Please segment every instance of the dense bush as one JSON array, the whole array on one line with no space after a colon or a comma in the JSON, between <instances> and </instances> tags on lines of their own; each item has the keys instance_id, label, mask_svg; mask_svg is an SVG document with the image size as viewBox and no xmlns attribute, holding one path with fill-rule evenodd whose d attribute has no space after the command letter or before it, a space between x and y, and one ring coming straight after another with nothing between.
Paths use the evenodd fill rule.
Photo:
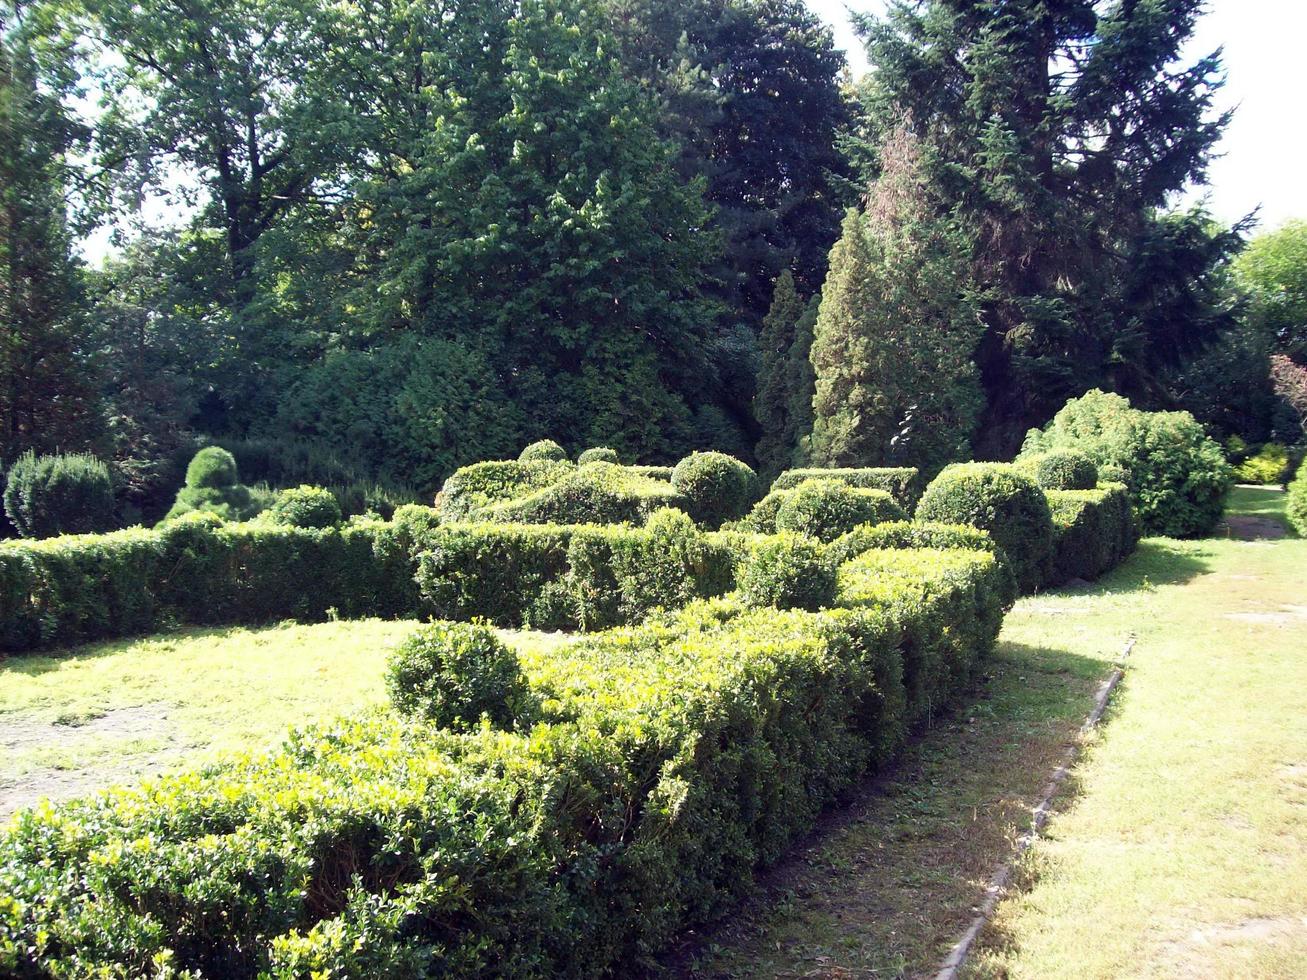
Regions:
<instances>
[{"instance_id":1,"label":"dense bush","mask_svg":"<svg viewBox=\"0 0 1307 980\"><path fill-rule=\"evenodd\" d=\"M738 572L738 586L741 599L746 605L753 607L795 608L813 611L834 605L836 593L836 568L820 543L808 537L788 532L759 538L748 551Z\"/></svg>"},{"instance_id":2,"label":"dense bush","mask_svg":"<svg viewBox=\"0 0 1307 980\"><path fill-rule=\"evenodd\" d=\"M462 520L475 519L487 508L523 497L557 483L573 471L573 465L566 462L551 462L487 461L457 469L446 481L436 499L437 508L446 520Z\"/></svg>"},{"instance_id":3,"label":"dense bush","mask_svg":"<svg viewBox=\"0 0 1307 980\"><path fill-rule=\"evenodd\" d=\"M1288 449L1279 443L1266 443L1254 454L1249 456L1235 467L1235 477L1239 482L1259 485L1278 484L1284 482L1292 465Z\"/></svg>"},{"instance_id":4,"label":"dense bush","mask_svg":"<svg viewBox=\"0 0 1307 980\"><path fill-rule=\"evenodd\" d=\"M920 490L918 483L919 471L914 467L884 467L880 468L812 468L788 470L780 474L772 485L772 490L791 490L810 478L836 480L858 488L883 490L890 493L899 504L905 508L914 506Z\"/></svg>"},{"instance_id":5,"label":"dense bush","mask_svg":"<svg viewBox=\"0 0 1307 980\"><path fill-rule=\"evenodd\" d=\"M484 508L476 515L482 519L509 523L610 524L629 523L641 524L656 510L663 507L690 508L690 501L668 483L635 475L627 468L611 463L595 462L570 470L557 481L529 494Z\"/></svg>"},{"instance_id":6,"label":"dense bush","mask_svg":"<svg viewBox=\"0 0 1307 980\"><path fill-rule=\"evenodd\" d=\"M391 702L400 713L452 730L471 730L485 720L495 727L508 730L529 723L532 700L517 658L492 629L480 624L436 622L421 627L395 648L387 663L386 682Z\"/></svg>"},{"instance_id":7,"label":"dense bush","mask_svg":"<svg viewBox=\"0 0 1307 980\"><path fill-rule=\"evenodd\" d=\"M875 524L906 519L906 515L888 492L881 490L859 490L841 482L811 478L788 493L776 511L775 522L776 530L793 532L828 542L863 524Z\"/></svg>"},{"instance_id":8,"label":"dense bush","mask_svg":"<svg viewBox=\"0 0 1307 980\"><path fill-rule=\"evenodd\" d=\"M620 459L616 450L606 447L595 447L584 450L579 456L577 462L581 465L592 462L600 462L619 463Z\"/></svg>"},{"instance_id":9,"label":"dense bush","mask_svg":"<svg viewBox=\"0 0 1307 980\"><path fill-rule=\"evenodd\" d=\"M872 526L866 525L856 528L831 543L826 549L838 566L869 550L933 549L962 550L979 550L1001 555L1000 550L988 532L971 526L920 521L895 521Z\"/></svg>"},{"instance_id":10,"label":"dense bush","mask_svg":"<svg viewBox=\"0 0 1307 980\"><path fill-rule=\"evenodd\" d=\"M1087 456L1079 452L1063 450L1049 452L1028 458L1026 469L1044 490L1092 490L1098 485L1099 473L1097 465Z\"/></svg>"},{"instance_id":11,"label":"dense bush","mask_svg":"<svg viewBox=\"0 0 1307 980\"><path fill-rule=\"evenodd\" d=\"M64 534L82 534L108 530L114 526L115 507L109 471L104 463L92 456L84 454L41 456L29 451L17 459L9 471L3 494L4 512L19 534L28 538L41 538Z\"/></svg>"},{"instance_id":12,"label":"dense bush","mask_svg":"<svg viewBox=\"0 0 1307 980\"><path fill-rule=\"evenodd\" d=\"M1090 490L1047 491L1047 495L1054 524L1055 546L1045 577L1045 584L1054 585L1077 579L1092 580L1117 565L1134 551L1138 538L1129 493L1118 485Z\"/></svg>"},{"instance_id":13,"label":"dense bush","mask_svg":"<svg viewBox=\"0 0 1307 980\"><path fill-rule=\"evenodd\" d=\"M902 552L898 562L849 571L842 608L819 613L744 610L728 601L698 605L657 624L595 637L521 664L539 701L540 721L529 734L480 730L462 735L378 713L293 735L277 750L22 816L0 838L0 948L8 952L6 971L20 975L136 975L157 964L190 976L591 976L619 975L685 928L719 915L750 887L751 868L775 862L822 810L891 758L913 725L968 683L992 648L1003 608L994 595L995 560L984 552Z\"/></svg>"},{"instance_id":14,"label":"dense bush","mask_svg":"<svg viewBox=\"0 0 1307 980\"><path fill-rule=\"evenodd\" d=\"M329 491L323 488L306 485L281 491L267 514L267 518L274 523L303 528L325 528L337 525L342 521L341 507L335 496Z\"/></svg>"},{"instance_id":15,"label":"dense bush","mask_svg":"<svg viewBox=\"0 0 1307 980\"><path fill-rule=\"evenodd\" d=\"M1187 412L1143 412L1132 408L1126 398L1096 390L1066 403L1044 430L1030 430L1022 451L1022 457L1058 450L1077 450L1099 463L1124 467L1142 533L1182 537L1199 535L1210 531L1219 520L1233 473L1219 444L1207 436L1200 425Z\"/></svg>"},{"instance_id":16,"label":"dense bush","mask_svg":"<svg viewBox=\"0 0 1307 980\"><path fill-rule=\"evenodd\" d=\"M688 499L691 515L696 521L714 528L745 515L758 496L757 476L751 468L733 457L717 452L695 452L681 460L674 469L671 484Z\"/></svg>"},{"instance_id":17,"label":"dense bush","mask_svg":"<svg viewBox=\"0 0 1307 980\"><path fill-rule=\"evenodd\" d=\"M1307 537L1307 464L1301 465L1297 475L1289 485L1287 491L1287 515L1291 524L1301 537Z\"/></svg>"},{"instance_id":18,"label":"dense bush","mask_svg":"<svg viewBox=\"0 0 1307 980\"><path fill-rule=\"evenodd\" d=\"M744 517L731 526L743 531L760 534L770 534L776 531L776 518L781 506L793 492L792 488L784 490L772 490L756 503Z\"/></svg>"},{"instance_id":19,"label":"dense bush","mask_svg":"<svg viewBox=\"0 0 1307 980\"><path fill-rule=\"evenodd\" d=\"M674 468L669 466L653 465L632 465L624 468L634 475L670 482L674 472Z\"/></svg>"},{"instance_id":20,"label":"dense bush","mask_svg":"<svg viewBox=\"0 0 1307 980\"><path fill-rule=\"evenodd\" d=\"M164 521L170 521L189 513L198 511L213 514L225 521L243 521L254 517L271 505L273 494L254 490L238 482L238 474L235 459L227 450L215 446L201 449L191 461L187 469L187 483L179 492L173 506L165 517Z\"/></svg>"},{"instance_id":21,"label":"dense bush","mask_svg":"<svg viewBox=\"0 0 1307 980\"><path fill-rule=\"evenodd\" d=\"M568 457L566 451L557 443L548 439L544 439L531 444L524 448L519 456L519 462L558 462L567 461Z\"/></svg>"},{"instance_id":22,"label":"dense bush","mask_svg":"<svg viewBox=\"0 0 1307 980\"><path fill-rule=\"evenodd\" d=\"M916 516L920 520L969 525L987 531L1003 551L1023 592L1033 591L1041 584L1047 562L1053 550L1054 534L1050 510L1044 491L1031 479L1010 465L987 463L964 463L947 466L926 489L918 506Z\"/></svg>"},{"instance_id":23,"label":"dense bush","mask_svg":"<svg viewBox=\"0 0 1307 980\"><path fill-rule=\"evenodd\" d=\"M1130 479L1130 473L1125 467L1115 464L1100 464L1098 470L1100 483L1117 483L1129 487Z\"/></svg>"}]
</instances>

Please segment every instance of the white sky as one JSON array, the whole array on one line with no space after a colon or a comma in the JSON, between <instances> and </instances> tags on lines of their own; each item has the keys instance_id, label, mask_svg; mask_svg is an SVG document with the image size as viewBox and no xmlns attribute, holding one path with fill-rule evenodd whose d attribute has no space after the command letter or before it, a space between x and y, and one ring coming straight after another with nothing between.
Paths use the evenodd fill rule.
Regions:
<instances>
[{"instance_id":1,"label":"white sky","mask_svg":"<svg viewBox=\"0 0 1307 980\"><path fill-rule=\"evenodd\" d=\"M1260 228L1274 228L1290 218L1307 218L1307 174L1302 163L1307 150L1307 61L1301 42L1307 35L1307 0L1210 0L1206 16L1200 22L1189 53L1193 58L1223 47L1228 81L1220 97L1223 106L1238 110L1218 151L1223 155L1210 168L1210 187L1198 192L1209 194L1209 207L1217 218L1231 223L1260 206ZM809 6L834 27L837 44L846 50L855 75L866 70L866 60L847 20L847 10L882 11L882 0L808 0Z\"/></svg>"}]
</instances>

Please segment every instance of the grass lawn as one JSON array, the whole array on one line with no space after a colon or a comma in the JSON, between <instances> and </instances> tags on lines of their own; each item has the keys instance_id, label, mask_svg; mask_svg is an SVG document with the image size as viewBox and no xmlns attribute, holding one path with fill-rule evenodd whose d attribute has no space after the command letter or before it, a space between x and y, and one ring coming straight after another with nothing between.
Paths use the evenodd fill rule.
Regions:
<instances>
[{"instance_id":1,"label":"grass lawn","mask_svg":"<svg viewBox=\"0 0 1307 980\"><path fill-rule=\"evenodd\" d=\"M794 857L771 873L745 911L705 936L692 937L668 964L673 973L696 977L850 977L931 975L969 921L995 866L1029 822L1031 807L1092 705L1093 693L1132 634L1138 637L1125 680L1060 800L1062 809L1020 869L1018 888L1004 903L968 967L970 977L1301 976L1307 973L1307 642L1307 541L1149 540L1131 561L1090 588L1026 598L1008 615L992 670L974 703L925 734L894 773L868 784L848 809L832 817ZM1282 513L1283 496L1271 490L1236 489L1231 513L1267 517Z\"/></svg>"},{"instance_id":2,"label":"grass lawn","mask_svg":"<svg viewBox=\"0 0 1307 980\"><path fill-rule=\"evenodd\" d=\"M387 652L416 626L414 622L367 620L309 625L289 624L259 629L191 629L152 638L111 642L0 661L0 817L45 797L64 798L150 773L202 762L228 751L255 749L278 742L288 728L365 707L385 700L383 673ZM505 633L512 644L537 648L554 641L545 634Z\"/></svg>"}]
</instances>

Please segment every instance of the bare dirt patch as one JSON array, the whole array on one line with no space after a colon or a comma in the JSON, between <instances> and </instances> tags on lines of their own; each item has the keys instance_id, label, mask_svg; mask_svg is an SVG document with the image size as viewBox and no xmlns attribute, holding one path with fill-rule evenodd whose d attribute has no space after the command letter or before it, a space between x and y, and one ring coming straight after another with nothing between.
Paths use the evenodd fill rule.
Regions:
<instances>
[{"instance_id":1,"label":"bare dirt patch","mask_svg":"<svg viewBox=\"0 0 1307 980\"><path fill-rule=\"evenodd\" d=\"M1275 519L1251 515L1228 515L1217 528L1215 536L1223 536L1243 541L1278 540L1287 537L1288 533L1283 523Z\"/></svg>"},{"instance_id":2,"label":"bare dirt patch","mask_svg":"<svg viewBox=\"0 0 1307 980\"><path fill-rule=\"evenodd\" d=\"M1250 952L1260 948L1278 948L1284 951L1307 950L1307 916L1249 918L1240 922L1207 925L1191 930L1184 938L1163 943L1159 957L1165 976L1195 978L1216 976L1212 966L1214 952L1218 950L1230 951L1242 948Z\"/></svg>"}]
</instances>

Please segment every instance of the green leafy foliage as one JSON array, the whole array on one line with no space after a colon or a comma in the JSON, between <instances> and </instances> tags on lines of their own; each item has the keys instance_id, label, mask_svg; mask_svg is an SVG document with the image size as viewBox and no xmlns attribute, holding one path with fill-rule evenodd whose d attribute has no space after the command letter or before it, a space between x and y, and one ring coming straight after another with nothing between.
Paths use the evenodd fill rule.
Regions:
<instances>
[{"instance_id":1,"label":"green leafy foliage","mask_svg":"<svg viewBox=\"0 0 1307 980\"><path fill-rule=\"evenodd\" d=\"M1128 491L1118 485L1100 489L1082 490L1048 490L1047 495L1054 526L1055 546L1045 578L1046 585L1057 585L1073 579L1092 580L1119 564L1134 551L1139 536Z\"/></svg>"},{"instance_id":2,"label":"green leafy foliage","mask_svg":"<svg viewBox=\"0 0 1307 980\"><path fill-rule=\"evenodd\" d=\"M616 450L606 447L593 447L583 451L578 457L577 462L582 465L592 462L606 462L620 464L620 457Z\"/></svg>"},{"instance_id":3,"label":"green leafy foliage","mask_svg":"<svg viewBox=\"0 0 1307 980\"><path fill-rule=\"evenodd\" d=\"M567 453L560 445L552 440L544 439L533 443L525 447L521 452L518 458L519 462L559 462L568 461Z\"/></svg>"},{"instance_id":4,"label":"green leafy foliage","mask_svg":"<svg viewBox=\"0 0 1307 980\"><path fill-rule=\"evenodd\" d=\"M1291 524L1300 537L1307 537L1307 466L1300 466L1298 474L1287 488L1287 495L1286 512Z\"/></svg>"},{"instance_id":5,"label":"green leafy foliage","mask_svg":"<svg viewBox=\"0 0 1307 980\"><path fill-rule=\"evenodd\" d=\"M758 480L753 470L739 460L722 453L709 451L692 453L677 464L672 475L672 486L689 501L688 510L696 521L715 528L728 521L742 517L758 497Z\"/></svg>"},{"instance_id":6,"label":"green leafy foliage","mask_svg":"<svg viewBox=\"0 0 1307 980\"><path fill-rule=\"evenodd\" d=\"M225 521L242 521L252 519L273 504L273 495L269 492L254 490L238 482L238 473L234 455L220 447L212 446L201 449L193 458L187 468L186 485L181 488L172 507L163 520L167 522L196 511L213 514Z\"/></svg>"},{"instance_id":7,"label":"green leafy foliage","mask_svg":"<svg viewBox=\"0 0 1307 980\"><path fill-rule=\"evenodd\" d=\"M1201 426L1186 412L1143 412L1132 408L1128 399L1096 390L1067 403L1043 430L1030 430L1022 452L1022 457L1057 450L1075 450L1088 456L1101 466L1108 464L1122 467L1127 473L1141 530L1145 535L1160 534L1178 537L1201 535L1211 530L1219 520L1233 473L1219 444L1206 435Z\"/></svg>"},{"instance_id":8,"label":"green leafy foliage","mask_svg":"<svg viewBox=\"0 0 1307 980\"><path fill-rule=\"evenodd\" d=\"M804 468L787 470L779 475L771 486L773 490L792 489L808 479L836 480L858 488L883 490L889 492L899 504L906 508L914 506L919 495L919 471L914 467L886 467L882 468Z\"/></svg>"},{"instance_id":9,"label":"green leafy foliage","mask_svg":"<svg viewBox=\"0 0 1307 980\"><path fill-rule=\"evenodd\" d=\"M1098 485L1099 474L1097 466L1085 453L1067 450L1056 450L1022 460L1021 468L1029 472L1040 486L1047 490L1092 490Z\"/></svg>"},{"instance_id":10,"label":"green leafy foliage","mask_svg":"<svg viewBox=\"0 0 1307 980\"><path fill-rule=\"evenodd\" d=\"M809 479L788 493L776 511L775 530L792 532L829 542L861 525L904 520L907 516L887 491L855 488L835 480Z\"/></svg>"},{"instance_id":11,"label":"green leafy foliage","mask_svg":"<svg viewBox=\"0 0 1307 980\"><path fill-rule=\"evenodd\" d=\"M690 501L668 483L636 475L620 465L595 461L569 471L557 481L531 493L489 506L476 515L481 519L516 523L597 524L641 524L657 509L668 506L688 509Z\"/></svg>"},{"instance_id":12,"label":"green leafy foliage","mask_svg":"<svg viewBox=\"0 0 1307 980\"><path fill-rule=\"evenodd\" d=\"M391 702L398 712L452 730L472 730L485 721L496 728L511 729L527 724L533 705L518 659L491 628L478 624L440 622L424 625L397 646L387 661L386 683Z\"/></svg>"},{"instance_id":13,"label":"green leafy foliage","mask_svg":"<svg viewBox=\"0 0 1307 980\"><path fill-rule=\"evenodd\" d=\"M760 539L748 552L738 573L739 594L744 604L755 607L795 608L813 611L834 605L836 595L836 568L819 542L803 534L780 533Z\"/></svg>"},{"instance_id":14,"label":"green leafy foliage","mask_svg":"<svg viewBox=\"0 0 1307 980\"><path fill-rule=\"evenodd\" d=\"M1261 485L1282 483L1291 471L1292 463L1286 446L1276 443L1266 443L1235 467L1235 479L1242 483L1248 483Z\"/></svg>"},{"instance_id":15,"label":"green leafy foliage","mask_svg":"<svg viewBox=\"0 0 1307 980\"><path fill-rule=\"evenodd\" d=\"M335 496L325 488L303 485L281 491L267 513L267 518L273 523L306 528L325 528L339 525L342 520L341 508Z\"/></svg>"},{"instance_id":16,"label":"green leafy foliage","mask_svg":"<svg viewBox=\"0 0 1307 980\"><path fill-rule=\"evenodd\" d=\"M1034 481L1010 465L985 463L967 463L950 465L926 488L915 515L918 520L970 525L988 532L1009 561L1022 591L1033 591L1042 583L1047 562L1054 549L1054 530L1049 505L1044 492Z\"/></svg>"},{"instance_id":17,"label":"green leafy foliage","mask_svg":"<svg viewBox=\"0 0 1307 980\"><path fill-rule=\"evenodd\" d=\"M81 534L108 530L115 524L115 505L109 471L103 462L89 455L38 456L31 449L16 460L8 473L3 496L5 513L21 536L31 538L43 538L63 534Z\"/></svg>"},{"instance_id":18,"label":"green leafy foliage","mask_svg":"<svg viewBox=\"0 0 1307 980\"><path fill-rule=\"evenodd\" d=\"M573 471L572 464L551 462L487 461L457 469L446 481L436 499L437 509L449 520L462 520L471 518L486 508L524 496L557 483Z\"/></svg>"},{"instance_id":19,"label":"green leafy foliage","mask_svg":"<svg viewBox=\"0 0 1307 980\"><path fill-rule=\"evenodd\" d=\"M232 453L220 447L212 446L199 450L188 465L186 473L186 486L194 488L223 488L235 485L238 481L238 472L236 460Z\"/></svg>"}]
</instances>

